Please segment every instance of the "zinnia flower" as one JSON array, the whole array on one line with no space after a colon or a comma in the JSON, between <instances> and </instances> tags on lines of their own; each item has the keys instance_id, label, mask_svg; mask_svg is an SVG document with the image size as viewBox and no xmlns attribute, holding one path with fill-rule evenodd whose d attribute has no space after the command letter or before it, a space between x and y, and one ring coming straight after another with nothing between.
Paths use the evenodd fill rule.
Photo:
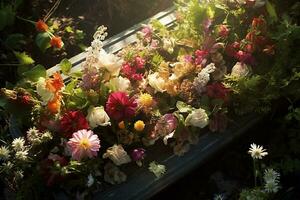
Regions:
<instances>
[{"instance_id":1,"label":"zinnia flower","mask_svg":"<svg viewBox=\"0 0 300 200\"><path fill-rule=\"evenodd\" d=\"M44 21L40 19L40 20L37 21L35 25L37 30L40 32L44 32L48 31L48 26Z\"/></svg>"},{"instance_id":2,"label":"zinnia flower","mask_svg":"<svg viewBox=\"0 0 300 200\"><path fill-rule=\"evenodd\" d=\"M100 147L100 141L97 135L92 132L94 131L83 129L73 133L72 137L68 142L67 144L72 154L72 158L79 161L83 158L87 157L91 158L97 156L97 152L99 151Z\"/></svg>"},{"instance_id":3,"label":"zinnia flower","mask_svg":"<svg viewBox=\"0 0 300 200\"><path fill-rule=\"evenodd\" d=\"M106 104L106 110L109 116L115 120L118 121L122 121L122 120L130 118L134 116L137 107L137 103L134 98L131 98L131 100L125 92L114 92L110 94L108 100Z\"/></svg>"},{"instance_id":4,"label":"zinnia flower","mask_svg":"<svg viewBox=\"0 0 300 200\"><path fill-rule=\"evenodd\" d=\"M82 129L88 129L89 127L88 121L87 121L85 117L81 111L68 111L70 112L66 112L62 117L60 121L60 128L62 132L66 134L67 137L69 137L75 132Z\"/></svg>"},{"instance_id":5,"label":"zinnia flower","mask_svg":"<svg viewBox=\"0 0 300 200\"><path fill-rule=\"evenodd\" d=\"M251 143L248 153L252 155L250 156L254 159L263 159L261 158L265 156L268 155L268 151L267 153L265 149L263 149L263 146L257 145L254 143L252 145Z\"/></svg>"},{"instance_id":6,"label":"zinnia flower","mask_svg":"<svg viewBox=\"0 0 300 200\"><path fill-rule=\"evenodd\" d=\"M59 49L63 47L64 43L62 42L61 37L55 36L53 37L52 37L50 41L50 45L53 47L55 47Z\"/></svg>"}]
</instances>

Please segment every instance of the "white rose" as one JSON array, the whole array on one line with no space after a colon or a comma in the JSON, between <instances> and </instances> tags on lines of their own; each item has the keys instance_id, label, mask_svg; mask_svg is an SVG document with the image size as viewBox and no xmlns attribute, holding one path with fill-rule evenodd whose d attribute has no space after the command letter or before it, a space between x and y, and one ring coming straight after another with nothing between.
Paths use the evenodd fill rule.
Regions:
<instances>
[{"instance_id":1,"label":"white rose","mask_svg":"<svg viewBox=\"0 0 300 200\"><path fill-rule=\"evenodd\" d=\"M251 68L244 63L238 62L233 66L231 73L231 75L239 78L246 77L246 76L250 75L251 71Z\"/></svg>"},{"instance_id":2,"label":"white rose","mask_svg":"<svg viewBox=\"0 0 300 200\"><path fill-rule=\"evenodd\" d=\"M148 79L149 85L157 91L159 92L163 92L165 91L164 86L165 88L165 82L163 78L159 77L159 75L156 71L155 73L148 75Z\"/></svg>"},{"instance_id":3,"label":"white rose","mask_svg":"<svg viewBox=\"0 0 300 200\"><path fill-rule=\"evenodd\" d=\"M187 126L193 126L203 128L208 125L209 119L207 114L205 110L200 108L195 110L194 110L189 114L185 120L186 127Z\"/></svg>"},{"instance_id":4,"label":"white rose","mask_svg":"<svg viewBox=\"0 0 300 200\"><path fill-rule=\"evenodd\" d=\"M125 92L129 89L130 85L130 81L126 78L124 78L120 76L118 77L112 78L109 83L109 88L113 91L120 91Z\"/></svg>"},{"instance_id":5,"label":"white rose","mask_svg":"<svg viewBox=\"0 0 300 200\"><path fill-rule=\"evenodd\" d=\"M95 128L100 125L101 126L106 126L111 125L109 116L108 116L103 107L103 106L99 107L91 107L88 111L87 119L91 128Z\"/></svg>"},{"instance_id":6,"label":"white rose","mask_svg":"<svg viewBox=\"0 0 300 200\"><path fill-rule=\"evenodd\" d=\"M117 56L113 54L108 54L105 50L101 50L99 56L99 63L100 67L104 67L107 71L109 71L111 75L116 76L119 74L122 64L123 61Z\"/></svg>"},{"instance_id":7,"label":"white rose","mask_svg":"<svg viewBox=\"0 0 300 200\"><path fill-rule=\"evenodd\" d=\"M54 98L54 94L46 88L46 82L45 78L41 77L40 77L38 81L36 86L36 90L39 96L41 96L44 106L46 104Z\"/></svg>"},{"instance_id":8,"label":"white rose","mask_svg":"<svg viewBox=\"0 0 300 200\"><path fill-rule=\"evenodd\" d=\"M131 160L129 156L125 150L123 149L122 145L116 145L116 144L111 147L110 147L105 151L107 152L103 154L103 158L108 158L113 161L114 164L118 166L123 164L131 162Z\"/></svg>"}]
</instances>

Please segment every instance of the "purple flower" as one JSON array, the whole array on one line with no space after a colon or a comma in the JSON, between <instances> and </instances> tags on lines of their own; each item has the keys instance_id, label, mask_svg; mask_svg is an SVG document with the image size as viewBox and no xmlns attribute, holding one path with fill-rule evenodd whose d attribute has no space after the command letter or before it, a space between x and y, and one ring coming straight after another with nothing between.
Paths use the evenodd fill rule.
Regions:
<instances>
[{"instance_id":1,"label":"purple flower","mask_svg":"<svg viewBox=\"0 0 300 200\"><path fill-rule=\"evenodd\" d=\"M134 149L131 154L131 157L133 161L139 161L143 159L144 159L145 153L145 149L141 148L136 148L138 149Z\"/></svg>"}]
</instances>

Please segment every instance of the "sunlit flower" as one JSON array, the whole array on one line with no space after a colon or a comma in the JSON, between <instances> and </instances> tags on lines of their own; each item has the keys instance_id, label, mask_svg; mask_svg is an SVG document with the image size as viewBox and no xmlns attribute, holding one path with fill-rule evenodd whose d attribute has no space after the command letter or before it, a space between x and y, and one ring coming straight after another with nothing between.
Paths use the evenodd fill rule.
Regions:
<instances>
[{"instance_id":1,"label":"sunlit flower","mask_svg":"<svg viewBox=\"0 0 300 200\"><path fill-rule=\"evenodd\" d=\"M164 92L165 90L165 82L163 78L162 79L156 71L155 73L151 74L148 75L148 77L149 85L157 91L155 92Z\"/></svg>"},{"instance_id":2,"label":"sunlit flower","mask_svg":"<svg viewBox=\"0 0 300 200\"><path fill-rule=\"evenodd\" d=\"M87 119L91 128L96 128L98 126L107 126L111 125L109 116L107 114L105 111L103 106L99 107L93 107L89 108L88 112Z\"/></svg>"},{"instance_id":3,"label":"sunlit flower","mask_svg":"<svg viewBox=\"0 0 300 200\"><path fill-rule=\"evenodd\" d=\"M205 110L201 108L193 110L186 118L185 121L186 126L193 126L203 128L208 125L209 121L208 115L207 114Z\"/></svg>"},{"instance_id":4,"label":"sunlit flower","mask_svg":"<svg viewBox=\"0 0 300 200\"><path fill-rule=\"evenodd\" d=\"M109 71L111 75L115 76L119 75L119 74L122 64L123 61L117 56L113 54L109 53L108 54L105 50L101 49L99 56L99 63L100 67L104 67L107 71Z\"/></svg>"},{"instance_id":5,"label":"sunlit flower","mask_svg":"<svg viewBox=\"0 0 300 200\"><path fill-rule=\"evenodd\" d=\"M92 132L94 131L82 129L74 133L73 134L71 140L70 138L67 144L72 154L72 158L79 161L83 158L87 157L92 158L92 157L96 157L98 152L100 148L100 141L97 135Z\"/></svg>"},{"instance_id":6,"label":"sunlit flower","mask_svg":"<svg viewBox=\"0 0 300 200\"><path fill-rule=\"evenodd\" d=\"M158 178L160 178L166 171L166 167L164 165L158 164L154 161L152 161L149 165L148 169L149 169L150 172L154 173L154 175Z\"/></svg>"},{"instance_id":7,"label":"sunlit flower","mask_svg":"<svg viewBox=\"0 0 300 200\"><path fill-rule=\"evenodd\" d=\"M39 19L35 24L37 31L41 32L45 32L48 31L48 26L43 20Z\"/></svg>"},{"instance_id":8,"label":"sunlit flower","mask_svg":"<svg viewBox=\"0 0 300 200\"><path fill-rule=\"evenodd\" d=\"M145 127L145 123L141 120L139 120L134 123L134 128L135 130L140 132L144 130Z\"/></svg>"},{"instance_id":9,"label":"sunlit flower","mask_svg":"<svg viewBox=\"0 0 300 200\"><path fill-rule=\"evenodd\" d=\"M28 159L28 149L22 149L24 150L17 151L15 154L16 159L23 161L27 161Z\"/></svg>"},{"instance_id":10,"label":"sunlit flower","mask_svg":"<svg viewBox=\"0 0 300 200\"><path fill-rule=\"evenodd\" d=\"M248 153L252 155L250 156L254 159L263 159L261 158L265 156L268 155L268 151L267 153L265 149L263 149L263 146L256 145L254 142L252 145L251 143Z\"/></svg>"},{"instance_id":11,"label":"sunlit flower","mask_svg":"<svg viewBox=\"0 0 300 200\"><path fill-rule=\"evenodd\" d=\"M128 119L134 116L137 107L137 103L135 99L133 98L130 99L128 95L124 92L114 92L110 94L106 104L106 110L109 116L115 120L120 121L125 120L123 119Z\"/></svg>"},{"instance_id":12,"label":"sunlit flower","mask_svg":"<svg viewBox=\"0 0 300 200\"><path fill-rule=\"evenodd\" d=\"M131 160L129 156L125 150L123 149L122 145L116 145L116 144L111 147L110 147L105 151L107 152L103 154L103 158L108 158L114 162L114 164L118 166L127 163L129 163Z\"/></svg>"},{"instance_id":13,"label":"sunlit flower","mask_svg":"<svg viewBox=\"0 0 300 200\"><path fill-rule=\"evenodd\" d=\"M89 125L88 122L85 117L81 111L67 111L62 117L60 121L60 130L64 133L65 133L67 137L69 137L75 132L79 130L85 129L89 129Z\"/></svg>"},{"instance_id":14,"label":"sunlit flower","mask_svg":"<svg viewBox=\"0 0 300 200\"><path fill-rule=\"evenodd\" d=\"M0 160L7 160L9 157L10 152L8 148L5 146L1 146L0 149Z\"/></svg>"},{"instance_id":15,"label":"sunlit flower","mask_svg":"<svg viewBox=\"0 0 300 200\"><path fill-rule=\"evenodd\" d=\"M36 90L39 96L42 98L43 104L46 104L54 98L54 93L49 90L46 86L46 79L42 77L40 77L38 81L36 86Z\"/></svg>"},{"instance_id":16,"label":"sunlit flower","mask_svg":"<svg viewBox=\"0 0 300 200\"><path fill-rule=\"evenodd\" d=\"M129 79L125 78L121 76L118 76L120 77L116 77L111 79L110 80L108 84L109 89L113 92L118 91L123 92L127 92L130 87L130 83Z\"/></svg>"},{"instance_id":17,"label":"sunlit flower","mask_svg":"<svg viewBox=\"0 0 300 200\"><path fill-rule=\"evenodd\" d=\"M55 36L53 36L50 41L50 44L51 46L59 49L63 47L64 44L62 40L61 41L61 37Z\"/></svg>"},{"instance_id":18,"label":"sunlit flower","mask_svg":"<svg viewBox=\"0 0 300 200\"><path fill-rule=\"evenodd\" d=\"M153 105L153 98L150 94L146 93L142 93L144 94L140 94L138 100L138 104L143 107L149 107Z\"/></svg>"},{"instance_id":19,"label":"sunlit flower","mask_svg":"<svg viewBox=\"0 0 300 200\"><path fill-rule=\"evenodd\" d=\"M48 90L54 93L57 93L58 92L63 88L64 84L62 76L61 77L60 73L57 72L53 74L53 78L48 78L46 81L46 86Z\"/></svg>"},{"instance_id":20,"label":"sunlit flower","mask_svg":"<svg viewBox=\"0 0 300 200\"><path fill-rule=\"evenodd\" d=\"M15 138L12 142L12 148L16 151L21 151L25 149L25 142L24 138L20 137L19 138Z\"/></svg>"},{"instance_id":21,"label":"sunlit flower","mask_svg":"<svg viewBox=\"0 0 300 200\"><path fill-rule=\"evenodd\" d=\"M61 96L57 94L55 94L53 99L48 102L47 105L48 110L53 114L55 114L59 112L60 110L61 104L60 100L61 102Z\"/></svg>"}]
</instances>

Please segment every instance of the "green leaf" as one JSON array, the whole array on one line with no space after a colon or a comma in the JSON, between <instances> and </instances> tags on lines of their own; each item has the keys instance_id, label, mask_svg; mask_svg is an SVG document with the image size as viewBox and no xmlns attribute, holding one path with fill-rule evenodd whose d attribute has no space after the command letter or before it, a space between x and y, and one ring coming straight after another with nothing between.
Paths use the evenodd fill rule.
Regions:
<instances>
[{"instance_id":1,"label":"green leaf","mask_svg":"<svg viewBox=\"0 0 300 200\"><path fill-rule=\"evenodd\" d=\"M34 63L35 62L30 56L26 54L26 52L21 53L19 52L14 52L15 55L21 65L30 65Z\"/></svg>"},{"instance_id":2,"label":"green leaf","mask_svg":"<svg viewBox=\"0 0 300 200\"><path fill-rule=\"evenodd\" d=\"M44 53L46 50L47 49L51 46L50 43L50 38L48 33L46 32L42 33L40 33L36 36L35 41L35 42L42 52Z\"/></svg>"},{"instance_id":3,"label":"green leaf","mask_svg":"<svg viewBox=\"0 0 300 200\"><path fill-rule=\"evenodd\" d=\"M71 62L67 59L63 59L59 64L59 65L61 68L62 72L64 75L68 75L68 74L70 71L72 66Z\"/></svg>"},{"instance_id":4,"label":"green leaf","mask_svg":"<svg viewBox=\"0 0 300 200\"><path fill-rule=\"evenodd\" d=\"M5 41L5 45L13 49L20 49L22 44L23 45L26 44L25 37L23 34L19 33L14 33L16 34L11 34L7 37Z\"/></svg>"},{"instance_id":5,"label":"green leaf","mask_svg":"<svg viewBox=\"0 0 300 200\"><path fill-rule=\"evenodd\" d=\"M276 21L274 22L278 21L278 18L274 5L268 1L266 3L266 8L268 13L272 20Z\"/></svg>"},{"instance_id":6,"label":"green leaf","mask_svg":"<svg viewBox=\"0 0 300 200\"><path fill-rule=\"evenodd\" d=\"M15 20L15 13L11 5L8 5L0 9L0 31L1 31L7 26L13 25Z\"/></svg>"},{"instance_id":7,"label":"green leaf","mask_svg":"<svg viewBox=\"0 0 300 200\"><path fill-rule=\"evenodd\" d=\"M66 28L65 26L65 31L69 33L74 33L73 28L71 26L67 26Z\"/></svg>"},{"instance_id":8,"label":"green leaf","mask_svg":"<svg viewBox=\"0 0 300 200\"><path fill-rule=\"evenodd\" d=\"M193 108L193 107L181 101L177 101L176 106L179 111L179 112L183 113L187 112L191 112Z\"/></svg>"},{"instance_id":9,"label":"green leaf","mask_svg":"<svg viewBox=\"0 0 300 200\"><path fill-rule=\"evenodd\" d=\"M37 82L40 77L46 77L46 69L41 65L37 65L30 70L23 73L23 76L28 79L34 82L35 82L36 80Z\"/></svg>"}]
</instances>

